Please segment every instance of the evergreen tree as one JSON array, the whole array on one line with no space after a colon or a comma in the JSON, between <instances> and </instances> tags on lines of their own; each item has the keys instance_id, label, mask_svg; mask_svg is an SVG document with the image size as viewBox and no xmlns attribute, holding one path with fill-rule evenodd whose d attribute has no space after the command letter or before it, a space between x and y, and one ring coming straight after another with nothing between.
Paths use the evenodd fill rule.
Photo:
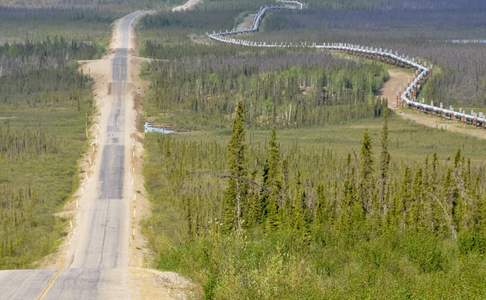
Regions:
<instances>
[{"instance_id":1,"label":"evergreen tree","mask_svg":"<svg viewBox=\"0 0 486 300\"><path fill-rule=\"evenodd\" d=\"M425 227L425 215L423 209L423 182L422 169L419 168L416 173L413 184L411 202L409 207L408 216L408 227L412 229L420 229Z\"/></svg>"},{"instance_id":2,"label":"evergreen tree","mask_svg":"<svg viewBox=\"0 0 486 300\"><path fill-rule=\"evenodd\" d=\"M359 193L361 204L365 213L368 215L373 213L376 208L374 197L373 166L372 149L371 140L367 130L363 136L363 140L361 145L360 160L360 176Z\"/></svg>"},{"instance_id":3,"label":"evergreen tree","mask_svg":"<svg viewBox=\"0 0 486 300\"><path fill-rule=\"evenodd\" d=\"M384 121L381 136L381 143L380 166L379 174L380 178L380 196L379 194L380 202L380 209L382 210L385 218L388 212L388 208L386 207L387 203L387 199L388 175L391 156L388 150L388 109L385 108L384 113Z\"/></svg>"},{"instance_id":4,"label":"evergreen tree","mask_svg":"<svg viewBox=\"0 0 486 300\"><path fill-rule=\"evenodd\" d=\"M279 226L281 219L279 208L282 204L281 202L282 184L282 170L279 147L276 136L276 131L272 130L268 148L268 156L267 160L268 164L268 177L267 181L268 199L266 202L266 207L265 212L267 220L268 229L273 229Z\"/></svg>"},{"instance_id":5,"label":"evergreen tree","mask_svg":"<svg viewBox=\"0 0 486 300\"><path fill-rule=\"evenodd\" d=\"M442 205L440 201L437 197L439 192L439 188L438 165L438 157L437 153L433 153L430 175L430 185L428 197L430 199L436 199L431 201L432 219L432 227L433 231L437 233L445 229L444 225L444 220L443 215L444 213Z\"/></svg>"},{"instance_id":6,"label":"evergreen tree","mask_svg":"<svg viewBox=\"0 0 486 300\"><path fill-rule=\"evenodd\" d=\"M234 229L240 230L242 228L243 218L243 203L247 203L248 181L248 174L246 156L245 133L245 120L243 103L239 102L236 109L236 114L233 125L232 136L228 148L228 162L230 173L228 186L225 193L224 202L224 210L223 225L225 231L236 230Z\"/></svg>"},{"instance_id":7,"label":"evergreen tree","mask_svg":"<svg viewBox=\"0 0 486 300\"><path fill-rule=\"evenodd\" d=\"M266 222L270 229L276 228L281 220L279 209L283 204L281 203L282 183L282 167L280 161L280 153L276 138L276 133L273 129L269 142L268 149L268 155L265 161L263 169L262 184L260 195L260 201L259 205L260 211L260 222Z\"/></svg>"},{"instance_id":8,"label":"evergreen tree","mask_svg":"<svg viewBox=\"0 0 486 300\"><path fill-rule=\"evenodd\" d=\"M398 222L400 229L405 229L407 225L407 216L411 206L412 198L411 192L412 190L412 175L410 169L406 166L399 194L396 198L397 203L396 204L396 214Z\"/></svg>"},{"instance_id":9,"label":"evergreen tree","mask_svg":"<svg viewBox=\"0 0 486 300\"><path fill-rule=\"evenodd\" d=\"M431 232L434 232L434 216L433 207L434 201L430 197L434 188L433 185L432 177L430 173L431 172L430 168L429 157L427 156L425 160L425 165L423 171L423 201L422 205L423 209L422 214L423 220L423 224L424 228Z\"/></svg>"},{"instance_id":10,"label":"evergreen tree","mask_svg":"<svg viewBox=\"0 0 486 300\"><path fill-rule=\"evenodd\" d=\"M245 227L251 227L259 223L261 219L261 212L262 212L260 199L260 195L256 189L249 189L248 194L248 201L247 210L245 216ZM258 172L254 171L251 175L251 181L255 183L255 178Z\"/></svg>"},{"instance_id":11,"label":"evergreen tree","mask_svg":"<svg viewBox=\"0 0 486 300\"><path fill-rule=\"evenodd\" d=\"M293 218L292 223L294 228L298 231L304 231L305 227L305 217L306 197L305 193L301 179L301 175L300 171L298 171L296 184L293 204L292 211Z\"/></svg>"},{"instance_id":12,"label":"evergreen tree","mask_svg":"<svg viewBox=\"0 0 486 300\"><path fill-rule=\"evenodd\" d=\"M285 213L285 209L286 209L288 205L288 201L289 185L289 164L287 159L283 159L282 164L282 175L283 177L281 197L281 207L282 213Z\"/></svg>"},{"instance_id":13,"label":"evergreen tree","mask_svg":"<svg viewBox=\"0 0 486 300\"><path fill-rule=\"evenodd\" d=\"M270 196L270 191L269 167L269 163L268 158L263 165L262 184L260 191L259 199L259 203L257 204L258 214L257 212L258 217L257 219L258 223L260 223L264 222L267 218L268 212L267 213L268 204Z\"/></svg>"},{"instance_id":14,"label":"evergreen tree","mask_svg":"<svg viewBox=\"0 0 486 300\"><path fill-rule=\"evenodd\" d=\"M340 204L339 211L338 231L348 232L352 226L352 215L353 205L357 202L356 199L355 174L355 170L352 166L351 154L348 154L347 160L346 169L345 179L343 185L343 198Z\"/></svg>"},{"instance_id":15,"label":"evergreen tree","mask_svg":"<svg viewBox=\"0 0 486 300\"><path fill-rule=\"evenodd\" d=\"M446 225L450 233L452 239L455 240L457 239L457 226L456 219L457 219L455 215L458 201L458 192L453 179L453 171L449 168L444 179L443 190L444 195L445 203L440 203L443 208L444 216L446 220Z\"/></svg>"}]
</instances>

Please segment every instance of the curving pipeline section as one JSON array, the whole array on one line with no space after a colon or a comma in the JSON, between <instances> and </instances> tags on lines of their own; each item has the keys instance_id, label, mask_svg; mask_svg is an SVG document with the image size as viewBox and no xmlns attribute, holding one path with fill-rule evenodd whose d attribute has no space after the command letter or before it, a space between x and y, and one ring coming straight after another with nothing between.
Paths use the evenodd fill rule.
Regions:
<instances>
[{"instance_id":1,"label":"curving pipeline section","mask_svg":"<svg viewBox=\"0 0 486 300\"><path fill-rule=\"evenodd\" d=\"M431 74L431 68L414 58L399 54L393 51L388 49L369 47L346 43L293 43L286 42L278 43L272 43L252 41L238 38L238 36L258 32L261 24L265 16L268 12L286 9L293 10L302 10L306 7L304 3L298 1L288 0L277 0L276 4L262 6L255 15L250 29L215 32L206 34L210 39L227 44L250 47L269 48L301 48L324 49L338 51L367 57L380 60L405 67L416 69L416 76L407 86L403 92L397 97L397 101L402 105L422 111L426 113L433 114L449 119L456 120L479 127L486 128L486 116L482 113L476 113L472 110L469 114L461 110L455 112L454 107L444 108L442 103L438 106L418 101L417 97L423 85Z\"/></svg>"}]
</instances>

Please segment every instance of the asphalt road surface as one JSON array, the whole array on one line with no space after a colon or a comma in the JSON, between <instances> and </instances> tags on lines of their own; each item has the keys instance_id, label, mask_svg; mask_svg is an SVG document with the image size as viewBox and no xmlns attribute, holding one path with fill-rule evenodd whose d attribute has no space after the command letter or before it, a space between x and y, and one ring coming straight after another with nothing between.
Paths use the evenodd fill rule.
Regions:
<instances>
[{"instance_id":1,"label":"asphalt road surface","mask_svg":"<svg viewBox=\"0 0 486 300\"><path fill-rule=\"evenodd\" d=\"M94 180L97 192L97 199L90 199L88 207L84 213L79 230L74 232L75 247L70 253L66 269L59 272L52 270L20 270L0 272L0 299L20 299L24 300L37 299L131 299L128 284L129 205L125 194L127 182L127 154L126 105L128 66L128 51L132 24L143 12L137 12L121 18L117 27L119 48L115 49L112 58L112 77L110 103L110 113L106 121L101 123L101 132L104 136L100 145L101 153L98 175Z\"/></svg>"}]
</instances>

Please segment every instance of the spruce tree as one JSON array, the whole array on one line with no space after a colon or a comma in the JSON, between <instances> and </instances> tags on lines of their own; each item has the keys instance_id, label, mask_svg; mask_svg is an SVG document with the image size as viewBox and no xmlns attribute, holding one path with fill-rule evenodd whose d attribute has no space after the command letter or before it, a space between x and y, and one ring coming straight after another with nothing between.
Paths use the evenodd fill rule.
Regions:
<instances>
[{"instance_id":1,"label":"spruce tree","mask_svg":"<svg viewBox=\"0 0 486 300\"><path fill-rule=\"evenodd\" d=\"M282 217L286 212L286 208L288 207L289 181L289 164L287 159L283 159L282 164L282 176L283 183L282 181L281 202L281 207L280 207L282 214L281 212Z\"/></svg>"},{"instance_id":2,"label":"spruce tree","mask_svg":"<svg viewBox=\"0 0 486 300\"><path fill-rule=\"evenodd\" d=\"M282 180L282 168L281 163L279 146L277 142L276 131L272 130L268 148L268 156L267 160L268 164L268 175L267 184L268 194L268 198L266 202L266 211L267 223L270 229L277 228L281 221L281 218L279 208L281 206Z\"/></svg>"},{"instance_id":3,"label":"spruce tree","mask_svg":"<svg viewBox=\"0 0 486 300\"><path fill-rule=\"evenodd\" d=\"M438 200L431 200L432 222L432 227L434 232L437 233L441 232L444 228L443 208L442 207ZM430 182L429 193L428 198L436 197L438 196L439 188L438 165L438 158L437 153L433 153L430 175Z\"/></svg>"},{"instance_id":4,"label":"spruce tree","mask_svg":"<svg viewBox=\"0 0 486 300\"><path fill-rule=\"evenodd\" d=\"M361 147L360 158L360 176L359 193L361 204L365 213L368 215L374 212L375 206L374 199L373 164L372 149L371 140L367 130L365 131Z\"/></svg>"},{"instance_id":5,"label":"spruce tree","mask_svg":"<svg viewBox=\"0 0 486 300\"><path fill-rule=\"evenodd\" d=\"M248 192L248 202L244 218L245 222L244 226L248 228L253 226L259 223L261 218L261 214L262 208L261 210L260 195L256 189L250 188ZM255 178L258 172L254 171L251 174L251 181L255 183Z\"/></svg>"},{"instance_id":6,"label":"spruce tree","mask_svg":"<svg viewBox=\"0 0 486 300\"><path fill-rule=\"evenodd\" d=\"M445 203L440 203L443 208L445 221L446 226L447 226L453 240L457 240L457 230L456 215L455 217L457 206L458 192L453 179L453 171L449 168L444 179L443 187L443 191Z\"/></svg>"},{"instance_id":7,"label":"spruce tree","mask_svg":"<svg viewBox=\"0 0 486 300\"><path fill-rule=\"evenodd\" d=\"M406 166L403 177L399 195L396 199L397 200L396 207L396 211L397 219L399 220L398 224L402 230L406 228L407 224L407 217L410 210L412 199L411 190L412 192L412 175L410 169Z\"/></svg>"},{"instance_id":8,"label":"spruce tree","mask_svg":"<svg viewBox=\"0 0 486 300\"><path fill-rule=\"evenodd\" d=\"M292 213L293 217L292 224L295 230L300 231L304 229L305 223L305 214L304 210L305 206L305 195L301 179L301 175L300 171L298 171L294 197L293 202Z\"/></svg>"},{"instance_id":9,"label":"spruce tree","mask_svg":"<svg viewBox=\"0 0 486 300\"><path fill-rule=\"evenodd\" d=\"M257 222L260 223L264 222L267 218L268 213L267 212L268 203L270 195L269 169L269 163L267 158L263 166L262 183L260 191L259 199L259 203L257 204L258 212Z\"/></svg>"},{"instance_id":10,"label":"spruce tree","mask_svg":"<svg viewBox=\"0 0 486 300\"><path fill-rule=\"evenodd\" d=\"M379 176L380 176L379 180L380 188L380 193L379 197L380 201L380 209L383 210L384 218L388 212L387 206L387 198L388 176L390 161L390 154L388 150L388 109L385 108L384 113L384 121L381 136L381 142L380 165Z\"/></svg>"},{"instance_id":11,"label":"spruce tree","mask_svg":"<svg viewBox=\"0 0 486 300\"><path fill-rule=\"evenodd\" d=\"M425 214L423 204L423 179L422 170L420 167L416 172L413 184L412 192L412 196L409 210L408 215L408 227L414 229L423 229L426 223L425 218Z\"/></svg>"},{"instance_id":12,"label":"spruce tree","mask_svg":"<svg viewBox=\"0 0 486 300\"><path fill-rule=\"evenodd\" d=\"M346 176L343 185L343 189L344 195L339 207L338 224L338 231L347 232L352 228L352 221L353 223L352 215L353 207L357 201L356 200L355 170L352 166L351 154L348 154L346 168Z\"/></svg>"},{"instance_id":13,"label":"spruce tree","mask_svg":"<svg viewBox=\"0 0 486 300\"><path fill-rule=\"evenodd\" d=\"M248 175L245 140L245 115L243 103L239 102L236 109L236 115L233 124L232 134L230 142L228 146L228 162L230 174L228 186L225 192L224 203L224 210L223 225L225 231L236 230L234 229L240 230L242 228L243 218L243 203L247 203L246 199L248 190Z\"/></svg>"}]
</instances>

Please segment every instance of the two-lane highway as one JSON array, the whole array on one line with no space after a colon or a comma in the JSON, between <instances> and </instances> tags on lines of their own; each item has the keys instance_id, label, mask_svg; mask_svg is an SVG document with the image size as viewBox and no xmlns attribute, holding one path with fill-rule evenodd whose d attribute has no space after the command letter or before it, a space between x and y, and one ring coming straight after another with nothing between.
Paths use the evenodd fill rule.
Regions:
<instances>
[{"instance_id":1,"label":"two-lane highway","mask_svg":"<svg viewBox=\"0 0 486 300\"><path fill-rule=\"evenodd\" d=\"M61 273L47 293L46 299L130 299L128 278L129 204L131 183L127 178L129 160L127 141L130 139L130 131L127 122L129 110L127 106L131 103L130 94L127 87L128 77L129 44L132 25L143 12L136 12L121 19L118 23L113 56L111 60L111 76L109 104L109 115L100 123L102 138L99 146L101 150L98 177L95 181L97 196L94 200L86 199L87 207L83 218L79 220L83 230L76 231L75 241L70 259L72 262L66 270Z\"/></svg>"}]
</instances>

